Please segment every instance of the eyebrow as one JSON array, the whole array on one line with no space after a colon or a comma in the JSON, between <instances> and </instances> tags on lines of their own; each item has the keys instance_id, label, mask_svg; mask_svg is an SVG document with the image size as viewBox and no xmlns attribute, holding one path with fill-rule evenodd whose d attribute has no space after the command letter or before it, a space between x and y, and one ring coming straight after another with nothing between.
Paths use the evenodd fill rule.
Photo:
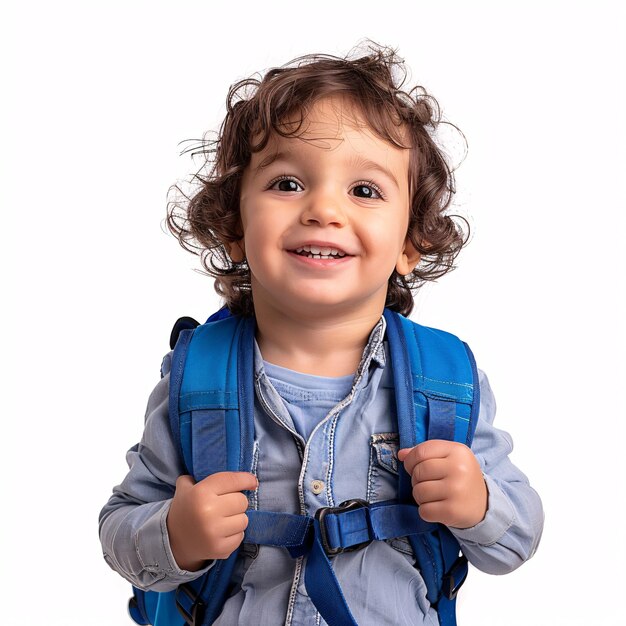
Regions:
<instances>
[{"instance_id":1,"label":"eyebrow","mask_svg":"<svg viewBox=\"0 0 626 626\"><path fill-rule=\"evenodd\" d=\"M400 187L398 181L391 171L380 164L376 162L358 155L354 155L350 160L350 164L358 168L362 168L370 170L374 170L380 172L390 179L398 189Z\"/></svg>"},{"instance_id":2,"label":"eyebrow","mask_svg":"<svg viewBox=\"0 0 626 626\"><path fill-rule=\"evenodd\" d=\"M261 170L267 167L273 163L278 160L287 159L292 154L288 151L278 151L280 152L271 153L261 160L261 161L254 170L255 177L259 172Z\"/></svg>"}]
</instances>

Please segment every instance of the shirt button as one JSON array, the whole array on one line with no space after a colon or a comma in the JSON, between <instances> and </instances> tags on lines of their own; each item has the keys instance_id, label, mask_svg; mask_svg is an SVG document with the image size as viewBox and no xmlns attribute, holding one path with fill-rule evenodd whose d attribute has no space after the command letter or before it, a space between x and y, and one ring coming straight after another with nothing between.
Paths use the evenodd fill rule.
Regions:
<instances>
[{"instance_id":1,"label":"shirt button","mask_svg":"<svg viewBox=\"0 0 626 626\"><path fill-rule=\"evenodd\" d=\"M311 483L311 489L314 494L320 494L324 489L324 485L323 481L319 480L313 480Z\"/></svg>"}]
</instances>

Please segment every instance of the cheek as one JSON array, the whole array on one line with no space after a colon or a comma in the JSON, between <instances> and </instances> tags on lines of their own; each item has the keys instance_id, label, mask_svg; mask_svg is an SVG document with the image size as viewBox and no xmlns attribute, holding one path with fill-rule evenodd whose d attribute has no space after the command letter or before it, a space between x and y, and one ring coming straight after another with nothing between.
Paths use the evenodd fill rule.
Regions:
<instances>
[{"instance_id":1,"label":"cheek","mask_svg":"<svg viewBox=\"0 0 626 626\"><path fill-rule=\"evenodd\" d=\"M259 277L265 274L272 268L276 261L277 240L276 236L271 227L271 223L261 220L250 220L245 229L244 242L246 253L247 262L251 272L255 275Z\"/></svg>"},{"instance_id":2,"label":"cheek","mask_svg":"<svg viewBox=\"0 0 626 626\"><path fill-rule=\"evenodd\" d=\"M395 264L398 254L402 251L406 237L406 230L404 220L399 216L390 215L386 220L379 220L369 228L367 234L368 246L375 254L381 258L389 261L386 265L390 263Z\"/></svg>"}]
</instances>

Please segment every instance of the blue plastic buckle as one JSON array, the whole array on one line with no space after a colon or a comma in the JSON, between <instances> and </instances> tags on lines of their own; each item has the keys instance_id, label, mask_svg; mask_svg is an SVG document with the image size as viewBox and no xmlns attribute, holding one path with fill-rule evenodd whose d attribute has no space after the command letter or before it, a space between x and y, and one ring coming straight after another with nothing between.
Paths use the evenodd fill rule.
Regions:
<instances>
[{"instance_id":1,"label":"blue plastic buckle","mask_svg":"<svg viewBox=\"0 0 626 626\"><path fill-rule=\"evenodd\" d=\"M448 572L443 576L442 583L442 593L447 599L452 600L457 596L459 590L466 580L468 571L467 558L462 554L454 563Z\"/></svg>"},{"instance_id":2,"label":"blue plastic buckle","mask_svg":"<svg viewBox=\"0 0 626 626\"><path fill-rule=\"evenodd\" d=\"M322 507L316 511L315 517L319 525L320 535L320 539L325 552L329 556L333 556L341 553L354 551L362 548L368 545L372 542L371 538L366 541L347 547L332 547L330 544L325 519L329 514L338 515L361 508L367 508L369 503L361 499L352 499L342 502L338 507Z\"/></svg>"}]
</instances>

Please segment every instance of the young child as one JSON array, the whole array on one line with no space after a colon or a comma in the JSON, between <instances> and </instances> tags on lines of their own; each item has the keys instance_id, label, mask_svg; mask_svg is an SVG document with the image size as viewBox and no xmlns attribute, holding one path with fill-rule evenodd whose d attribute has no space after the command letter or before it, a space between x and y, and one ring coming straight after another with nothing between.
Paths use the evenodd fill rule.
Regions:
<instances>
[{"instance_id":1,"label":"young child","mask_svg":"<svg viewBox=\"0 0 626 626\"><path fill-rule=\"evenodd\" d=\"M215 146L212 169L181 215L179 203L170 211L169 224L183 245L199 252L231 314L255 318L254 389L254 460L252 472L219 472L196 483L188 474L168 422L168 374L150 396L142 441L128 452L129 472L101 513L100 533L106 562L137 587L165 592L196 579L240 547L226 602L215 623L223 626L267 624L314 625L324 623L309 595L303 574L306 556L292 557L284 547L243 543L250 509L314 516L318 509L351 499L379 502L398 498L398 472L407 472L421 519L447 525L471 563L485 572L500 574L513 570L535 553L543 526L542 503L524 475L507 459L512 447L509 435L493 427L495 402L486 377L480 372L480 412L472 447L436 438L400 451L392 369L386 337L385 307L407 316L413 307L412 289L449 271L466 238L447 212L453 192L453 176L433 136L439 121L437 102L420 88L403 92L404 63L391 50L372 46L365 56L347 59L316 55L301 58L284 67L268 71L261 80L241 80L229 93L227 114ZM429 602L419 563L406 537L373 542L332 558L332 567L355 621L361 625L439 624L438 608Z\"/></svg>"}]
</instances>

